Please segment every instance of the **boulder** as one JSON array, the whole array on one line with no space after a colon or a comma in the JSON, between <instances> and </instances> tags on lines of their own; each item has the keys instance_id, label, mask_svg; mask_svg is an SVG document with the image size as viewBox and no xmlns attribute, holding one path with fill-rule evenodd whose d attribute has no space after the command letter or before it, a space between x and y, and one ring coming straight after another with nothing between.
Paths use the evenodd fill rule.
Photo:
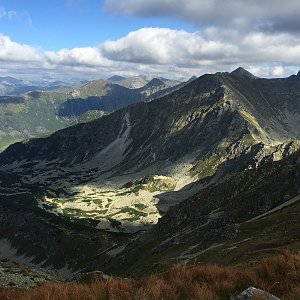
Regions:
<instances>
[{"instance_id":1,"label":"boulder","mask_svg":"<svg viewBox=\"0 0 300 300\"><path fill-rule=\"evenodd\" d=\"M261 298L262 299L271 300L280 300L280 299L273 295L269 293L262 290L258 289L254 287L249 287L241 293L236 297L231 300L251 300L260 299L260 298L256 298L258 297L262 297Z\"/></svg>"}]
</instances>

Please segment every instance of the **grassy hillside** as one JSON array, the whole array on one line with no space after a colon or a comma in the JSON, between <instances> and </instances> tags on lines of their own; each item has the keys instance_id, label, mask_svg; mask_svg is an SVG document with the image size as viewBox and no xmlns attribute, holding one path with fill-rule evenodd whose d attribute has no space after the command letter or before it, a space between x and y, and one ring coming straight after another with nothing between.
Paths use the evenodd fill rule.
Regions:
<instances>
[{"instance_id":1,"label":"grassy hillside","mask_svg":"<svg viewBox=\"0 0 300 300\"><path fill-rule=\"evenodd\" d=\"M137 91L133 90L101 80L95 80L79 88L73 90L67 89L61 89L53 91L35 91L17 97L11 96L6 96L0 97L0 152L11 144L25 139L37 137L43 137L63 128L79 123L93 120L102 116L104 111L111 112L118 109L137 102L143 100L143 96Z\"/></svg>"},{"instance_id":2,"label":"grassy hillside","mask_svg":"<svg viewBox=\"0 0 300 300\"><path fill-rule=\"evenodd\" d=\"M7 147L11 143L21 140L33 137L45 136L50 133L63 128L69 125L72 118L59 118L56 112L57 108L62 102L66 100L67 96L64 92L34 92L19 98L22 100L15 104L13 101L7 101L6 103L0 102L0 151Z\"/></svg>"},{"instance_id":3,"label":"grassy hillside","mask_svg":"<svg viewBox=\"0 0 300 300\"><path fill-rule=\"evenodd\" d=\"M254 286L263 290L269 292L283 300L291 300L300 299L300 256L288 253L283 254L263 260L253 266L243 265L228 266L212 265L196 265L189 267L182 265L177 266L164 273L157 274L135 280L131 279L112 278L107 280L91 276L87 282L57 283L51 283L43 284L38 287L28 290L4 289L0 290L0 299L21 300L39 300L43 299L60 300L107 300L111 299L118 300L130 300L134 299L141 300L151 299L158 300L178 300L182 299L191 300L225 300L237 295L250 286ZM254 299L268 299L262 296Z\"/></svg>"}]
</instances>

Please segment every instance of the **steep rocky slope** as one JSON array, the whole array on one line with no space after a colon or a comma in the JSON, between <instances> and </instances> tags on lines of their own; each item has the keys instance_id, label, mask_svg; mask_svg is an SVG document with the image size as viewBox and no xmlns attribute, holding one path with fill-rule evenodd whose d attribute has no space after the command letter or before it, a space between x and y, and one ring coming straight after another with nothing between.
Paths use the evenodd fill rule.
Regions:
<instances>
[{"instance_id":1,"label":"steep rocky slope","mask_svg":"<svg viewBox=\"0 0 300 300\"><path fill-rule=\"evenodd\" d=\"M44 215L53 222L52 218L74 224L96 231L111 237L129 235L151 228L170 207L198 193L208 193L208 203L212 202L211 194L214 186L232 174L249 169L254 169L260 165L279 160L296 151L299 147L299 103L300 92L298 76L284 79L259 79L239 70L238 72L204 75L172 93L154 101L138 103L112 113L92 122L77 125L57 132L46 138L32 140L12 145L0 155L1 202L18 207L24 205L36 214L39 222L43 223L39 216ZM233 229L236 222L244 221L228 217L217 221L219 225L229 222ZM224 208L229 199L225 196L208 213L215 209ZM220 236L220 240L231 237L231 231ZM125 237L124 244L114 252L114 256L123 249L127 242ZM173 210L170 210L158 224L168 219ZM199 251L211 246L213 240L209 240ZM24 240L29 238L20 225L17 230L23 232ZM263 211L258 202L258 207L253 216ZM10 235L7 240L19 244ZM272 202L265 210L274 208ZM115 243L109 242L106 251ZM224 185L229 188L231 180ZM57 250L63 246L58 242ZM104 257L97 252L101 261ZM215 193L222 193L217 188ZM195 212L197 207L191 206ZM168 231L167 237L173 233Z\"/></svg>"},{"instance_id":2,"label":"steep rocky slope","mask_svg":"<svg viewBox=\"0 0 300 300\"><path fill-rule=\"evenodd\" d=\"M229 175L219 182L203 189L181 203L171 208L150 231L127 246L114 262L104 266L104 271L125 276L135 276L156 271L160 271L170 267L175 263L215 262L232 264L237 263L255 261L260 258L286 250L298 251L300 244L299 234L300 208L300 152L298 151L277 162L270 161L257 168Z\"/></svg>"}]
</instances>

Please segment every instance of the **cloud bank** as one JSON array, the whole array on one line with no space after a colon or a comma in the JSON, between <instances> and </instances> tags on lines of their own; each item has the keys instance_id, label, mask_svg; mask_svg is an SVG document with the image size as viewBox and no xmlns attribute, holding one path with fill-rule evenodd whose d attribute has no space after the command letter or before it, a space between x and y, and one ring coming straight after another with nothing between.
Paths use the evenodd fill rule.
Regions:
<instances>
[{"instance_id":1,"label":"cloud bank","mask_svg":"<svg viewBox=\"0 0 300 300\"><path fill-rule=\"evenodd\" d=\"M169 17L174 18L195 24L197 26L205 26L234 28L238 27L239 30L250 31L256 30L271 31L300 31L300 20L299 16L300 8L300 2L296 0L288 0L284 1L278 0L220 0L188 0L190 1L176 0L104 0L104 6L106 11L114 14L123 14L131 16L146 17Z\"/></svg>"},{"instance_id":2,"label":"cloud bank","mask_svg":"<svg viewBox=\"0 0 300 300\"><path fill-rule=\"evenodd\" d=\"M45 72L70 72L86 74L98 74L104 76L122 71L132 74L147 73L156 73L170 75L175 72L184 76L195 74L199 75L205 72L215 72L221 70L230 70L239 65L243 65L253 69L255 75L272 76L283 76L295 72L299 64L295 66L295 62L300 62L300 39L290 34L284 33L276 33L268 34L260 32L252 33L242 36L236 31L223 32L216 29L209 29L205 31L192 33L164 28L144 28L131 32L120 40L108 41L96 47L89 47L40 52L34 47L12 41L9 37L0 34L0 59L7 69L15 69L17 62L19 70L23 65L24 73L28 72L28 64Z\"/></svg>"}]
</instances>

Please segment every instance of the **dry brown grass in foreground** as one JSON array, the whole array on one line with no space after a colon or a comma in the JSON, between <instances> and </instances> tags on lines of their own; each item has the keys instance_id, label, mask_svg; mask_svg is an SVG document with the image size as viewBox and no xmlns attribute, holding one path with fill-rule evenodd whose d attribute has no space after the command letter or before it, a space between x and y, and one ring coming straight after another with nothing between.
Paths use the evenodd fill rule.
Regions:
<instances>
[{"instance_id":1,"label":"dry brown grass in foreground","mask_svg":"<svg viewBox=\"0 0 300 300\"><path fill-rule=\"evenodd\" d=\"M300 256L289 253L285 253L281 255L263 260L254 267L224 267L215 265L197 266L188 267L184 266L178 266L162 274L153 275L137 280L118 279L104 280L95 280L88 284L74 283L70 283L66 284L60 283L45 284L30 290L0 290L0 299L21 300L99 300L104 299L121 300L149 300L168 299L172 300L181 299L199 299L203 300L230 299L230 295L235 294L245 289L250 286L255 286L271 293L283 299L290 300L300 299Z\"/></svg>"}]
</instances>

